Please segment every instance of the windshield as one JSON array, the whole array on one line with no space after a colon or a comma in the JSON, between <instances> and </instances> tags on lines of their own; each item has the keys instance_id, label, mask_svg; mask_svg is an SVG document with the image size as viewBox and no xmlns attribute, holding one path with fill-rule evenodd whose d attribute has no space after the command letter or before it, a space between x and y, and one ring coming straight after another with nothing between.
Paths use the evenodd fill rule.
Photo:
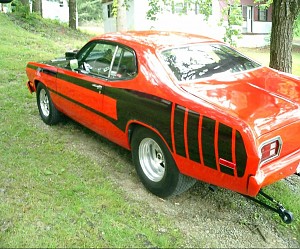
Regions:
<instances>
[{"instance_id":1,"label":"windshield","mask_svg":"<svg viewBox=\"0 0 300 249\"><path fill-rule=\"evenodd\" d=\"M251 60L234 50L224 45L214 44L199 44L197 45L192 45L183 47L168 49L161 52L164 60L175 76L180 81L188 81L213 76L222 73L232 73L249 70L260 66L259 64Z\"/></svg>"}]
</instances>

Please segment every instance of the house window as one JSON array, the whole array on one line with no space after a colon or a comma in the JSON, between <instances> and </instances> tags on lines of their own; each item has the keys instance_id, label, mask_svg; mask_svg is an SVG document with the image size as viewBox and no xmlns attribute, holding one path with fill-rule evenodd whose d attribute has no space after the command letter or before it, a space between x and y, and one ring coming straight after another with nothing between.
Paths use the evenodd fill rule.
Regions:
<instances>
[{"instance_id":1,"label":"house window","mask_svg":"<svg viewBox=\"0 0 300 249\"><path fill-rule=\"evenodd\" d=\"M258 21L267 21L268 11L267 9L259 8L258 11Z\"/></svg>"},{"instance_id":2,"label":"house window","mask_svg":"<svg viewBox=\"0 0 300 249\"><path fill-rule=\"evenodd\" d=\"M243 5L242 8L242 12L244 22L245 21L247 21L247 6Z\"/></svg>"},{"instance_id":3,"label":"house window","mask_svg":"<svg viewBox=\"0 0 300 249\"><path fill-rule=\"evenodd\" d=\"M113 4L111 3L112 4L108 4L107 7L108 18L114 17L113 16Z\"/></svg>"}]
</instances>

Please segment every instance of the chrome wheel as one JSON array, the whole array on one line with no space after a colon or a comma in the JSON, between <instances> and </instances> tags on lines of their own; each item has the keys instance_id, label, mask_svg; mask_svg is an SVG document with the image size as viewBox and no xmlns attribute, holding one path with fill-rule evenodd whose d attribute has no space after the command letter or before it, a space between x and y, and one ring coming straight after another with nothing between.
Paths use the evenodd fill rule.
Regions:
<instances>
[{"instance_id":1,"label":"chrome wheel","mask_svg":"<svg viewBox=\"0 0 300 249\"><path fill-rule=\"evenodd\" d=\"M46 93L45 89L41 89L40 94L40 106L42 113L45 117L48 117L50 113L50 109L49 98L47 92Z\"/></svg>"},{"instance_id":2,"label":"chrome wheel","mask_svg":"<svg viewBox=\"0 0 300 249\"><path fill-rule=\"evenodd\" d=\"M55 124L59 121L61 116L59 111L57 110L52 101L51 98L50 94L46 86L41 83L40 82L37 86L37 104L41 118L46 124L51 125Z\"/></svg>"},{"instance_id":3,"label":"chrome wheel","mask_svg":"<svg viewBox=\"0 0 300 249\"><path fill-rule=\"evenodd\" d=\"M162 150L160 147L153 139L149 138L144 138L141 142L140 144L138 153L139 153L140 164L143 171L147 178L154 182L158 182L164 177L165 171L165 158Z\"/></svg>"},{"instance_id":4,"label":"chrome wheel","mask_svg":"<svg viewBox=\"0 0 300 249\"><path fill-rule=\"evenodd\" d=\"M157 133L144 127L136 127L133 132L131 140L131 146L133 162L134 162L137 173L144 186L152 193L162 198L180 194L191 187L196 181L196 180L180 173L170 152L166 144Z\"/></svg>"}]
</instances>

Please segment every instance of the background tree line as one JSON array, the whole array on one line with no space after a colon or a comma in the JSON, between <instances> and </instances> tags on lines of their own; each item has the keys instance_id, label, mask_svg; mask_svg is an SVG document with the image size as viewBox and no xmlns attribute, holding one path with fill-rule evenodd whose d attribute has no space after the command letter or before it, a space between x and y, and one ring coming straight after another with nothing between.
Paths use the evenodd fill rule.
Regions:
<instances>
[{"instance_id":1,"label":"background tree line","mask_svg":"<svg viewBox=\"0 0 300 249\"><path fill-rule=\"evenodd\" d=\"M270 48L270 67L289 73L292 71L292 44L294 33L300 35L300 0L256 0L256 2L268 7L272 4L272 24ZM78 17L80 21L102 21L102 0L92 0L88 1L80 0L68 0L69 8L69 26L75 30L77 27L77 10L78 12ZM224 19L220 21L227 22L224 26L226 30L224 40L232 44L232 37L238 35L238 31L232 26L241 24L242 18L241 8L239 8L240 2L239 0L223 0L227 3L227 7L223 11L223 15ZM130 3L131 0L112 0L113 4L113 12L116 18L117 28L118 31L126 31L126 9ZM164 5L174 6L174 0L149 0L149 9L147 14L149 19L155 20L156 16L162 9L163 4ZM211 0L183 0L185 6L187 7L192 4L199 4L201 7L202 15L209 16L211 12ZM32 0L32 11L41 14L42 8L42 0ZM21 5L29 7L29 0L14 0L16 1L20 1Z\"/></svg>"}]
</instances>

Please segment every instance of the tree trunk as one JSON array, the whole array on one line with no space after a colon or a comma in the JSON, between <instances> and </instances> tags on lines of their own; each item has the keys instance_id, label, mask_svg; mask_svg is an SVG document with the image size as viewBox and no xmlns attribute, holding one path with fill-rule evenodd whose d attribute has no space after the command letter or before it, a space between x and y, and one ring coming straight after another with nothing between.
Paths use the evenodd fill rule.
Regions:
<instances>
[{"instance_id":1,"label":"tree trunk","mask_svg":"<svg viewBox=\"0 0 300 249\"><path fill-rule=\"evenodd\" d=\"M32 7L32 12L34 12L40 14L42 17L42 1L40 0L33 0Z\"/></svg>"},{"instance_id":2,"label":"tree trunk","mask_svg":"<svg viewBox=\"0 0 300 249\"><path fill-rule=\"evenodd\" d=\"M125 1L123 0L118 0L118 7L117 20L116 25L117 31L127 31L127 25L126 8Z\"/></svg>"},{"instance_id":3,"label":"tree trunk","mask_svg":"<svg viewBox=\"0 0 300 249\"><path fill-rule=\"evenodd\" d=\"M292 52L293 30L293 26L298 13L300 9L300 0L273 0L272 25L271 35L270 54L270 67L284 72L291 73L292 71Z\"/></svg>"},{"instance_id":4,"label":"tree trunk","mask_svg":"<svg viewBox=\"0 0 300 249\"><path fill-rule=\"evenodd\" d=\"M73 29L77 29L77 4L76 0L69 0L69 27Z\"/></svg>"}]
</instances>

